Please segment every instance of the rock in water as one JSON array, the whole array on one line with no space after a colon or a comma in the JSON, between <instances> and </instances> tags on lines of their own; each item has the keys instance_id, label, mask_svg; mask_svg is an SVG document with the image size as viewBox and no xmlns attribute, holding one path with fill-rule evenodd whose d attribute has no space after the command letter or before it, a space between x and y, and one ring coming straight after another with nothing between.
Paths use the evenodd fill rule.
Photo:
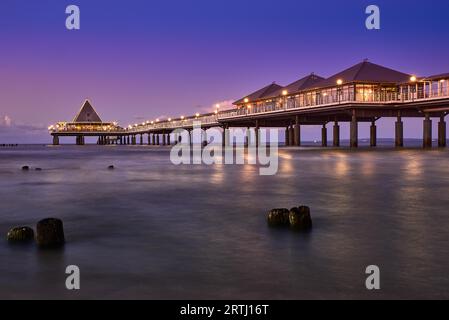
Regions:
<instances>
[{"instance_id":1,"label":"rock in water","mask_svg":"<svg viewBox=\"0 0 449 320\"><path fill-rule=\"evenodd\" d=\"M34 239L34 232L32 228L24 226L25 227L16 227L11 229L7 234L7 240L11 242L28 242Z\"/></svg>"},{"instance_id":2,"label":"rock in water","mask_svg":"<svg viewBox=\"0 0 449 320\"><path fill-rule=\"evenodd\" d=\"M114 169L114 165L112 165L108 166L109 171L110 170L113 170Z\"/></svg>"},{"instance_id":3,"label":"rock in water","mask_svg":"<svg viewBox=\"0 0 449 320\"><path fill-rule=\"evenodd\" d=\"M23 166L22 169L24 171L28 171L29 170L29 166Z\"/></svg>"},{"instance_id":4,"label":"rock in water","mask_svg":"<svg viewBox=\"0 0 449 320\"><path fill-rule=\"evenodd\" d=\"M267 221L270 226L284 226L288 225L289 221L289 210L285 208L277 208L279 209L274 209L270 210L267 217Z\"/></svg>"},{"instance_id":5,"label":"rock in water","mask_svg":"<svg viewBox=\"0 0 449 320\"><path fill-rule=\"evenodd\" d=\"M63 223L60 219L52 218L48 218L42 220L37 223L37 227L36 232L37 233L36 238L37 244L44 247L55 246L59 246L64 244L65 240L64 238Z\"/></svg>"},{"instance_id":6,"label":"rock in water","mask_svg":"<svg viewBox=\"0 0 449 320\"><path fill-rule=\"evenodd\" d=\"M35 171L42 171L42 168L35 168Z\"/></svg>"},{"instance_id":7,"label":"rock in water","mask_svg":"<svg viewBox=\"0 0 449 320\"><path fill-rule=\"evenodd\" d=\"M312 222L310 212L310 208L306 206L298 206L300 207L295 207L290 210L289 215L289 222L291 227L296 230L307 230L311 228L312 226Z\"/></svg>"}]
</instances>

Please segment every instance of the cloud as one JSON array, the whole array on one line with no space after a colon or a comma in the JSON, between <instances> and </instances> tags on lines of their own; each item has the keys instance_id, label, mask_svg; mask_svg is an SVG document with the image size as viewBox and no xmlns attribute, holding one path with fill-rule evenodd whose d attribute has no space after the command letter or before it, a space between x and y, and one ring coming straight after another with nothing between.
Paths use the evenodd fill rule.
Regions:
<instances>
[{"instance_id":1,"label":"cloud","mask_svg":"<svg viewBox=\"0 0 449 320\"><path fill-rule=\"evenodd\" d=\"M0 127L10 127L12 124L12 119L8 116L7 115L3 116L0 120Z\"/></svg>"},{"instance_id":2,"label":"cloud","mask_svg":"<svg viewBox=\"0 0 449 320\"><path fill-rule=\"evenodd\" d=\"M45 125L41 124L29 124L17 122L7 115L3 115L5 116L0 116L0 143L46 143L50 141L50 137L48 133Z\"/></svg>"}]
</instances>

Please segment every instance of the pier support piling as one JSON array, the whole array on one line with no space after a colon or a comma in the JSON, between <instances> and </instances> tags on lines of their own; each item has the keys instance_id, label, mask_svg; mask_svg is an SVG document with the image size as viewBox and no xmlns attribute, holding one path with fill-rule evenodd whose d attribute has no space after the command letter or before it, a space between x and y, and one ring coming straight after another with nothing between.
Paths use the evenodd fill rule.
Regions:
<instances>
[{"instance_id":1,"label":"pier support piling","mask_svg":"<svg viewBox=\"0 0 449 320\"><path fill-rule=\"evenodd\" d=\"M287 126L285 130L285 146L290 146L290 141L289 126Z\"/></svg>"},{"instance_id":2,"label":"pier support piling","mask_svg":"<svg viewBox=\"0 0 449 320\"><path fill-rule=\"evenodd\" d=\"M336 122L335 120L333 128L333 147L339 147L340 145L340 127L337 120Z\"/></svg>"},{"instance_id":3,"label":"pier support piling","mask_svg":"<svg viewBox=\"0 0 449 320\"><path fill-rule=\"evenodd\" d=\"M53 145L59 145L59 137L55 135L53 137Z\"/></svg>"},{"instance_id":4,"label":"pier support piling","mask_svg":"<svg viewBox=\"0 0 449 320\"><path fill-rule=\"evenodd\" d=\"M171 145L171 138L170 133L167 133L167 145Z\"/></svg>"},{"instance_id":5,"label":"pier support piling","mask_svg":"<svg viewBox=\"0 0 449 320\"><path fill-rule=\"evenodd\" d=\"M260 121L256 120L255 133L255 140L256 148L260 147L259 146L260 140L260 137L259 122Z\"/></svg>"},{"instance_id":6,"label":"pier support piling","mask_svg":"<svg viewBox=\"0 0 449 320\"><path fill-rule=\"evenodd\" d=\"M322 137L322 147L327 147L327 131L326 124L323 124L321 135Z\"/></svg>"},{"instance_id":7,"label":"pier support piling","mask_svg":"<svg viewBox=\"0 0 449 320\"><path fill-rule=\"evenodd\" d=\"M358 124L356 115L354 109L353 113L352 118L350 125L350 147L353 148L357 148L358 146Z\"/></svg>"},{"instance_id":8,"label":"pier support piling","mask_svg":"<svg viewBox=\"0 0 449 320\"><path fill-rule=\"evenodd\" d=\"M166 144L166 136L164 131L162 134L162 145L165 146Z\"/></svg>"},{"instance_id":9,"label":"pier support piling","mask_svg":"<svg viewBox=\"0 0 449 320\"><path fill-rule=\"evenodd\" d=\"M441 147L445 147L447 146L446 131L446 123L444 117L445 116L441 116L438 125L438 146Z\"/></svg>"},{"instance_id":10,"label":"pier support piling","mask_svg":"<svg viewBox=\"0 0 449 320\"><path fill-rule=\"evenodd\" d=\"M377 145L377 128L375 122L376 121L372 121L371 123L370 130L370 146L372 147L376 147Z\"/></svg>"},{"instance_id":11,"label":"pier support piling","mask_svg":"<svg viewBox=\"0 0 449 320\"><path fill-rule=\"evenodd\" d=\"M295 126L291 125L289 127L289 140L290 146L294 146L295 145L294 142L294 127Z\"/></svg>"},{"instance_id":12,"label":"pier support piling","mask_svg":"<svg viewBox=\"0 0 449 320\"><path fill-rule=\"evenodd\" d=\"M400 115L398 115L397 120L395 124L395 146L398 147L403 147L403 123Z\"/></svg>"},{"instance_id":13,"label":"pier support piling","mask_svg":"<svg viewBox=\"0 0 449 320\"><path fill-rule=\"evenodd\" d=\"M156 134L156 145L158 145L159 147L160 143L160 135L158 134Z\"/></svg>"},{"instance_id":14,"label":"pier support piling","mask_svg":"<svg viewBox=\"0 0 449 320\"><path fill-rule=\"evenodd\" d=\"M300 129L300 125L299 116L296 116L295 118L294 135L294 145L296 146L300 146L301 144Z\"/></svg>"},{"instance_id":15,"label":"pier support piling","mask_svg":"<svg viewBox=\"0 0 449 320\"><path fill-rule=\"evenodd\" d=\"M423 122L423 148L431 148L432 146L432 121L429 114L427 114L425 115L425 119Z\"/></svg>"}]
</instances>

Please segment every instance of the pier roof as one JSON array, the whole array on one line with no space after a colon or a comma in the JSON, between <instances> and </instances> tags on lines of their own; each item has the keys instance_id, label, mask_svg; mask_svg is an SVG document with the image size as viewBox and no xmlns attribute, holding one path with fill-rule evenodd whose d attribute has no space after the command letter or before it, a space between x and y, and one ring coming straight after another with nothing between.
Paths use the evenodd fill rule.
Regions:
<instances>
[{"instance_id":1,"label":"pier roof","mask_svg":"<svg viewBox=\"0 0 449 320\"><path fill-rule=\"evenodd\" d=\"M449 79L449 73L443 73L445 74L440 74L431 76L424 79L424 80L435 81L433 80Z\"/></svg>"},{"instance_id":2,"label":"pier roof","mask_svg":"<svg viewBox=\"0 0 449 320\"><path fill-rule=\"evenodd\" d=\"M296 81L290 84L283 88L283 90L286 90L288 94L291 94L305 90L309 88L315 87L318 83L326 79L313 73Z\"/></svg>"},{"instance_id":3,"label":"pier roof","mask_svg":"<svg viewBox=\"0 0 449 320\"><path fill-rule=\"evenodd\" d=\"M73 123L102 123L102 121L95 109L93 107L89 100L86 99L77 115L75 117L73 121Z\"/></svg>"},{"instance_id":4,"label":"pier roof","mask_svg":"<svg viewBox=\"0 0 449 320\"><path fill-rule=\"evenodd\" d=\"M283 87L273 82L273 83L258 90L234 102L235 105L242 104L248 102L252 102L266 98L275 92L282 90ZM244 100L249 99L246 101Z\"/></svg>"},{"instance_id":5,"label":"pier roof","mask_svg":"<svg viewBox=\"0 0 449 320\"><path fill-rule=\"evenodd\" d=\"M365 60L362 62L332 76L320 82L318 82L315 88L319 88L335 86L340 79L345 83L352 83L356 82L365 83L400 83L409 81L411 75L394 70Z\"/></svg>"}]
</instances>

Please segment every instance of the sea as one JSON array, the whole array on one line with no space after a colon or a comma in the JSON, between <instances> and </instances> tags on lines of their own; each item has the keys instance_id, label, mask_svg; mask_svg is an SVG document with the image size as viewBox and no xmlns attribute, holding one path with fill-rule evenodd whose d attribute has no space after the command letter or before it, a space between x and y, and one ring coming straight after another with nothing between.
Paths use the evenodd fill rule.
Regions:
<instances>
[{"instance_id":1,"label":"sea","mask_svg":"<svg viewBox=\"0 0 449 320\"><path fill-rule=\"evenodd\" d=\"M378 148L368 148L365 140L359 149L320 147L313 142L303 147L281 147L278 152L279 165L276 175L260 175L257 164L174 165L170 160L170 147L147 146L47 145L20 145L16 147L0 147L0 299L418 299L449 299L449 148L422 150L419 141L406 141L406 147L396 150L390 141L380 141ZM9 243L5 238L9 229L16 226L36 227L37 221L48 217L63 219L66 244L57 249L41 249L33 242L21 245ZM296 232L287 228L270 228L266 221L268 210L275 208L291 208L300 205L310 206L313 225L311 232ZM76 265L80 271L80 290L66 289L66 267ZM367 266L378 266L380 289L367 290ZM30 167L29 171L20 170L25 165Z\"/></svg>"}]
</instances>

